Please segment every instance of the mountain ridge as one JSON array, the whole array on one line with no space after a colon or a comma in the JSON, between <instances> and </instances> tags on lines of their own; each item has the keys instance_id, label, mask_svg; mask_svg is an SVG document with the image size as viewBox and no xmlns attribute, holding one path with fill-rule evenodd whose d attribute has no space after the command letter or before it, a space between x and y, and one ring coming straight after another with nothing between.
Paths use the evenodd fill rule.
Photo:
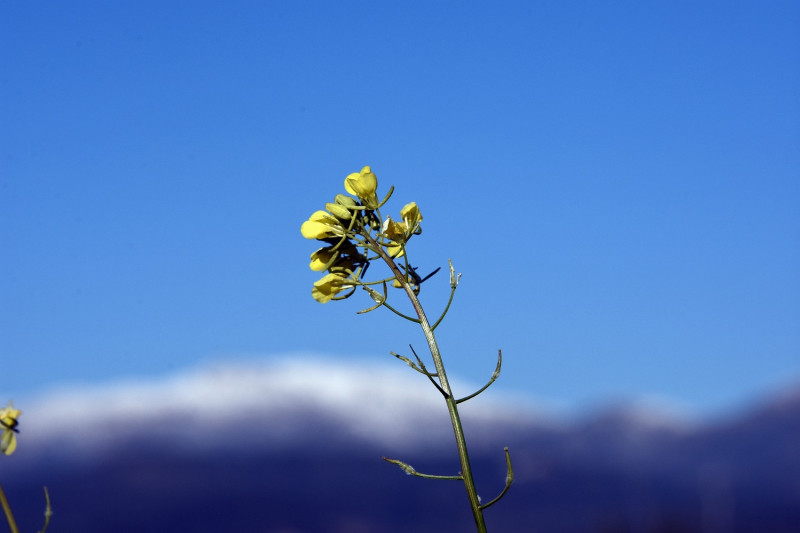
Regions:
<instances>
[{"instance_id":1,"label":"mountain ridge","mask_svg":"<svg viewBox=\"0 0 800 533\"><path fill-rule=\"evenodd\" d=\"M273 532L300 531L469 531L471 517L458 484L408 477L380 456L399 458L425 473L456 474L459 468L449 423L439 395L422 379L376 366L370 382L346 377L345 369L298 362L279 368L267 364L260 373L245 365L233 370L209 368L156 385L140 384L50 396L31 406L21 419L20 448L3 463L2 481L20 522L23 515L33 531L42 510L41 486L47 483L54 501L54 522L64 531L211 531L245 529ZM463 416L479 490L485 501L501 491L505 474L504 446L510 447L516 480L506 498L486 512L491 531L799 531L800 512L800 390L788 388L731 417L688 423L655 410L651 419L646 404L617 402L577 417L561 418L491 395L465 405ZM268 385L272 394L260 399Z\"/></svg>"}]
</instances>

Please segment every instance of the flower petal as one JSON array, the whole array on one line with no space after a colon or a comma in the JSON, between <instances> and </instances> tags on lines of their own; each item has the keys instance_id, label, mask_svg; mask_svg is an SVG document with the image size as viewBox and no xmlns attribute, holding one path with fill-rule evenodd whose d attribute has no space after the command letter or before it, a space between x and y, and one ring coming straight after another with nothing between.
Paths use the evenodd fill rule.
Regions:
<instances>
[{"instance_id":1,"label":"flower petal","mask_svg":"<svg viewBox=\"0 0 800 533\"><path fill-rule=\"evenodd\" d=\"M317 301L321 303L326 303L332 300L337 294L343 290L351 287L352 285L347 283L347 278L338 274L330 273L314 283L312 290L312 297Z\"/></svg>"},{"instance_id":2,"label":"flower petal","mask_svg":"<svg viewBox=\"0 0 800 533\"><path fill-rule=\"evenodd\" d=\"M407 226L409 233L413 233L422 220L423 218L416 203L412 202L403 207L400 213L402 218Z\"/></svg>"},{"instance_id":3,"label":"flower petal","mask_svg":"<svg viewBox=\"0 0 800 533\"><path fill-rule=\"evenodd\" d=\"M331 251L329 247L327 248L321 248L311 254L310 270L319 272L324 271L336 253L335 251Z\"/></svg>"},{"instance_id":4,"label":"flower petal","mask_svg":"<svg viewBox=\"0 0 800 533\"><path fill-rule=\"evenodd\" d=\"M301 226L301 232L303 236L308 239L319 239L344 235L344 229L338 219L325 211L320 210L313 213Z\"/></svg>"},{"instance_id":5,"label":"flower petal","mask_svg":"<svg viewBox=\"0 0 800 533\"><path fill-rule=\"evenodd\" d=\"M6 455L11 455L15 451L16 447L16 436L14 432L10 430L5 430L0 438L0 451Z\"/></svg>"},{"instance_id":6,"label":"flower petal","mask_svg":"<svg viewBox=\"0 0 800 533\"><path fill-rule=\"evenodd\" d=\"M0 408L0 429L2 429L2 436L0 436L0 452L9 455L15 451L16 447L16 429L21 411L13 408L13 405L10 401L8 407Z\"/></svg>"}]
</instances>

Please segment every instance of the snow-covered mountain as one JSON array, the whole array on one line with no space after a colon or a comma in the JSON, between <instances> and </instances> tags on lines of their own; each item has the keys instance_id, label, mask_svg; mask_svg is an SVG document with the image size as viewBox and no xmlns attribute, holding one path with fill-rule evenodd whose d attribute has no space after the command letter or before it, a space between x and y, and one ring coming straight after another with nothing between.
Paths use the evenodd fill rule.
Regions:
<instances>
[{"instance_id":1,"label":"snow-covered mountain","mask_svg":"<svg viewBox=\"0 0 800 533\"><path fill-rule=\"evenodd\" d=\"M452 474L459 469L444 403L426 379L401 366L342 364L333 360L299 358L272 362L215 365L163 380L117 383L109 386L57 391L23 407L18 452L0 462L0 479L24 531L34 531L41 525L42 485L48 486L54 503L53 531L208 531L325 532L470 531L472 519L459 483L413 478L380 459L382 455L399 458L426 472ZM621 403L571 420L537 410L530 402L488 394L461 405L480 494L488 500L502 489L506 471L502 447L510 446L516 482L506 498L486 512L492 531L800 531L800 386L726 420L691 423L639 403Z\"/></svg>"}]
</instances>

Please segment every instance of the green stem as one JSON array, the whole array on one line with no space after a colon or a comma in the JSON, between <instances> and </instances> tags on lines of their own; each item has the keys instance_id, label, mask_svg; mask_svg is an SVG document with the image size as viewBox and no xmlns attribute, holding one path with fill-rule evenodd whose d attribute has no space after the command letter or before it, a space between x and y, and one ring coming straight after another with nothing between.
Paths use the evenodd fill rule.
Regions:
<instances>
[{"instance_id":1,"label":"green stem","mask_svg":"<svg viewBox=\"0 0 800 533\"><path fill-rule=\"evenodd\" d=\"M385 261L405 290L415 310L427 341L438 376L440 386L445 395L448 410L453 428L461 465L461 472L478 532L483 533L487 531L480 502L475 487L464 434L456 402L448 381L442 359L434 333L416 294L397 265L385 251L366 231L365 236L375 252Z\"/></svg>"},{"instance_id":2,"label":"green stem","mask_svg":"<svg viewBox=\"0 0 800 533\"><path fill-rule=\"evenodd\" d=\"M51 502L50 501L49 493L45 485L44 490L46 503L45 516L45 521L43 527L39 533L45 533L49 525L52 514Z\"/></svg>"},{"instance_id":3,"label":"green stem","mask_svg":"<svg viewBox=\"0 0 800 533\"><path fill-rule=\"evenodd\" d=\"M2 486L0 486L0 504L2 507L8 521L9 526L12 533L19 533L19 531L13 516L10 506L2 489Z\"/></svg>"}]
</instances>

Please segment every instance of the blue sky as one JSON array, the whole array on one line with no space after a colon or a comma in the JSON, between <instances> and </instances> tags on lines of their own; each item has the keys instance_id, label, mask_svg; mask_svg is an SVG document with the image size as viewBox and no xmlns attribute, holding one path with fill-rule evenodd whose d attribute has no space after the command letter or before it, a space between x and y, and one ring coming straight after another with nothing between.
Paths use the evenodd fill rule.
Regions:
<instances>
[{"instance_id":1,"label":"blue sky","mask_svg":"<svg viewBox=\"0 0 800 533\"><path fill-rule=\"evenodd\" d=\"M478 383L491 373L498 347L504 350L505 370L497 389L528 394L569 407L584 407L619 396L656 396L703 414L725 409L800 378L800 8L795 2L435 2L236 2L142 2L131 4L100 2L13 2L0 5L0 360L3 370L1 397L21 397L56 386L171 374L212 359L323 356L393 361L387 351L425 350L421 333L387 312L354 315L369 303L363 296L321 306L312 300L308 256L316 247L299 234L300 223L340 192L345 175L371 164L384 191L394 183L393 213L412 200L422 209L424 232L411 251L423 271L446 265L448 257L464 275L452 311L439 330L449 374ZM422 289L430 315L446 303L447 279L439 275Z\"/></svg>"}]
</instances>

